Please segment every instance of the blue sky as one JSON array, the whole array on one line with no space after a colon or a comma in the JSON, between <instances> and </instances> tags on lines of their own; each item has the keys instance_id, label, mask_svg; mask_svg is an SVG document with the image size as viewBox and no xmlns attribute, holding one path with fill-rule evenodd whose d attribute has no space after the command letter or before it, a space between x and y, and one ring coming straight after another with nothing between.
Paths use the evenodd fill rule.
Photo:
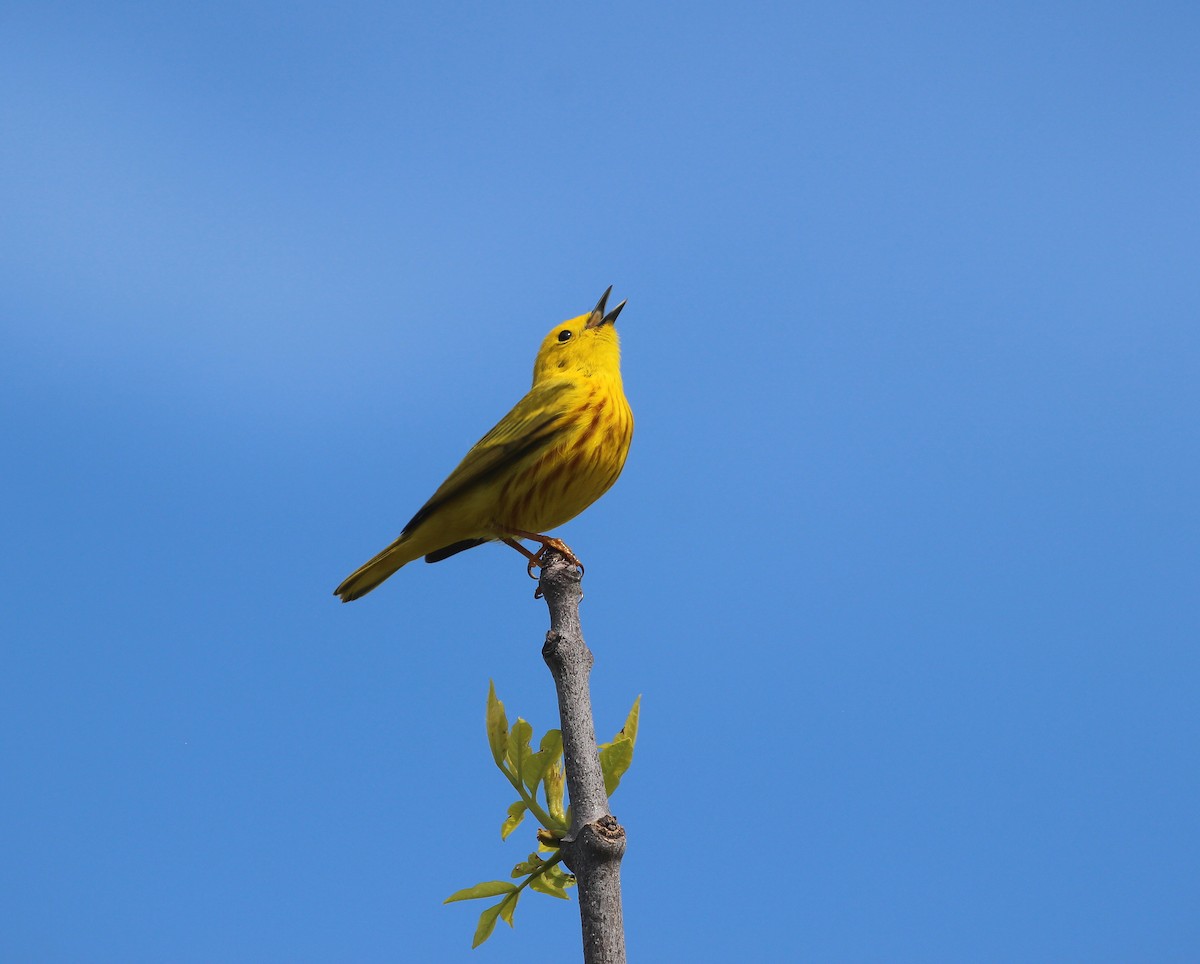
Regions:
<instances>
[{"instance_id":1,"label":"blue sky","mask_svg":"<svg viewBox=\"0 0 1200 964\"><path fill-rule=\"evenodd\" d=\"M503 875L532 848L530 834L499 842L507 788L492 767L482 725L488 683L540 732L553 724L553 688L539 654L547 616L514 552L490 545L436 566L412 565L364 600L342 607L329 594L343 576L390 541L470 445L524 392L539 339L614 283L636 434L626 473L605 499L559 532L587 563L584 627L597 659L592 691L602 738L643 694L639 751L613 805L630 836L623 878L630 957L648 961L1194 960L1200 950L1197 916L1199 402L1200 18L1192 4L839 5L110 5L8 4L0 14L0 439L3 445L0 767L2 958L49 961L572 960L579 946L577 909L532 894L482 950L468 950L477 907L439 904L454 889Z\"/></svg>"}]
</instances>

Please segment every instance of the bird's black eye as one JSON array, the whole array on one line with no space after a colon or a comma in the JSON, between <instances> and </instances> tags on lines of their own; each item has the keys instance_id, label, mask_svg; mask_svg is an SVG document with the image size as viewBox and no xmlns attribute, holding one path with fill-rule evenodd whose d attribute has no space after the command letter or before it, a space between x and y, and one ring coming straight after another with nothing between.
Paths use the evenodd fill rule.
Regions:
<instances>
[{"instance_id":1,"label":"bird's black eye","mask_svg":"<svg viewBox=\"0 0 1200 964\"><path fill-rule=\"evenodd\" d=\"M559 333L558 338L558 342L564 342L568 340L572 337L572 332L568 329L564 329Z\"/></svg>"}]
</instances>

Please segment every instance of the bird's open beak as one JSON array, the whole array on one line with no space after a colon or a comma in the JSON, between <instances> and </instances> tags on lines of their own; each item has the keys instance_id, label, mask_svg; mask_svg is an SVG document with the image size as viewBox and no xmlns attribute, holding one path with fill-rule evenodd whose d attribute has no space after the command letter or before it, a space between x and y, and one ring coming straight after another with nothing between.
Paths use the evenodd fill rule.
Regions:
<instances>
[{"instance_id":1,"label":"bird's open beak","mask_svg":"<svg viewBox=\"0 0 1200 964\"><path fill-rule=\"evenodd\" d=\"M611 284L600 298L585 324L585 329L597 328L606 324L613 324L627 302L621 301L611 312L605 313L606 303L612 289Z\"/></svg>"}]
</instances>

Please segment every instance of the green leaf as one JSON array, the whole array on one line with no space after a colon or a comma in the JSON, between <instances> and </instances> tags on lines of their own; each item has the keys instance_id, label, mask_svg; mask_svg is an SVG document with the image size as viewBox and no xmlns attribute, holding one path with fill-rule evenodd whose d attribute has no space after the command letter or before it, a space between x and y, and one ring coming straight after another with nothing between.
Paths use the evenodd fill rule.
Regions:
<instances>
[{"instance_id":1,"label":"green leaf","mask_svg":"<svg viewBox=\"0 0 1200 964\"><path fill-rule=\"evenodd\" d=\"M508 736L507 747L507 756L515 774L520 778L526 761L532 754L530 743L533 731L531 725L521 717L514 723Z\"/></svg>"},{"instance_id":2,"label":"green leaf","mask_svg":"<svg viewBox=\"0 0 1200 964\"><path fill-rule=\"evenodd\" d=\"M570 900L564 888L575 883L574 878L559 871L557 867L552 867L536 877L531 879L529 885L530 889L559 899Z\"/></svg>"},{"instance_id":3,"label":"green leaf","mask_svg":"<svg viewBox=\"0 0 1200 964\"><path fill-rule=\"evenodd\" d=\"M496 764L502 767L502 762L505 756L508 738L508 725L503 704L496 696L493 681L489 681L489 691L487 703L486 725L489 744Z\"/></svg>"},{"instance_id":4,"label":"green leaf","mask_svg":"<svg viewBox=\"0 0 1200 964\"><path fill-rule=\"evenodd\" d=\"M519 801L509 806L507 813L509 814L502 825L501 832L502 840L507 838L521 823L527 810L527 806L523 801Z\"/></svg>"},{"instance_id":5,"label":"green leaf","mask_svg":"<svg viewBox=\"0 0 1200 964\"><path fill-rule=\"evenodd\" d=\"M611 796L619 784L621 777L628 769L632 762L634 742L621 738L600 748L600 761L604 777L606 795Z\"/></svg>"},{"instance_id":6,"label":"green leaf","mask_svg":"<svg viewBox=\"0 0 1200 964\"><path fill-rule=\"evenodd\" d=\"M636 743L640 711L640 694L635 700L630 712L622 729L616 736L614 740L624 737L632 743Z\"/></svg>"},{"instance_id":7,"label":"green leaf","mask_svg":"<svg viewBox=\"0 0 1200 964\"><path fill-rule=\"evenodd\" d=\"M640 695L634 703L624 725L612 741L599 747L601 764L604 775L606 794L610 796L618 786L621 778L631 765L638 727L640 708Z\"/></svg>"},{"instance_id":8,"label":"green leaf","mask_svg":"<svg viewBox=\"0 0 1200 964\"><path fill-rule=\"evenodd\" d=\"M514 926L513 921L513 915L520 896L520 891L515 891L506 897L499 905L499 915L505 922L509 924L510 928Z\"/></svg>"},{"instance_id":9,"label":"green leaf","mask_svg":"<svg viewBox=\"0 0 1200 964\"><path fill-rule=\"evenodd\" d=\"M601 748L611 745L621 740L627 740L632 744L636 743L640 711L640 695L635 700L633 705L622 728L608 744L601 744Z\"/></svg>"},{"instance_id":10,"label":"green leaf","mask_svg":"<svg viewBox=\"0 0 1200 964\"><path fill-rule=\"evenodd\" d=\"M522 777L527 788L534 794L548 767L562 756L562 736L560 730L553 729L546 732L540 742L539 751L529 756L525 763L522 773Z\"/></svg>"},{"instance_id":11,"label":"green leaf","mask_svg":"<svg viewBox=\"0 0 1200 964\"><path fill-rule=\"evenodd\" d=\"M563 888L576 886L577 880L574 874L566 872L556 865L547 869L546 874L555 879Z\"/></svg>"},{"instance_id":12,"label":"green leaf","mask_svg":"<svg viewBox=\"0 0 1200 964\"><path fill-rule=\"evenodd\" d=\"M514 866L510 876L514 878L522 877L533 873L541 869L544 862L534 853L529 855L528 859Z\"/></svg>"},{"instance_id":13,"label":"green leaf","mask_svg":"<svg viewBox=\"0 0 1200 964\"><path fill-rule=\"evenodd\" d=\"M489 938L494 930L497 920L505 901L501 902L487 909L481 913L472 944L472 948L477 947Z\"/></svg>"},{"instance_id":14,"label":"green leaf","mask_svg":"<svg viewBox=\"0 0 1200 964\"><path fill-rule=\"evenodd\" d=\"M444 903L488 897L511 893L517 887L508 881L488 881L456 892L444 900Z\"/></svg>"},{"instance_id":15,"label":"green leaf","mask_svg":"<svg viewBox=\"0 0 1200 964\"><path fill-rule=\"evenodd\" d=\"M549 816L560 823L564 828L568 826L563 808L563 798L565 783L565 778L562 765L556 761L548 767L545 777L545 790Z\"/></svg>"}]
</instances>

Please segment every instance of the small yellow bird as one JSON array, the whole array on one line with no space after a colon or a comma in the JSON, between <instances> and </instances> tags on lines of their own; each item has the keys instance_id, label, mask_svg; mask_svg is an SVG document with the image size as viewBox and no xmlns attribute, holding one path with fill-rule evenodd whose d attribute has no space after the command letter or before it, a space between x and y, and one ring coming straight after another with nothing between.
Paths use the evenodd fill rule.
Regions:
<instances>
[{"instance_id":1,"label":"small yellow bird","mask_svg":"<svg viewBox=\"0 0 1200 964\"><path fill-rule=\"evenodd\" d=\"M349 576L333 591L344 603L362 597L404 565L423 556L432 563L488 541L501 540L527 556L530 573L547 547L557 549L578 566L578 561L562 541L540 534L570 521L604 494L621 474L633 434L633 417L622 387L618 338L614 324L626 302L605 313L611 285L592 311L559 324L545 337L535 360L532 389L469 453L389 546ZM533 554L518 539L537 541L543 548Z\"/></svg>"}]
</instances>

